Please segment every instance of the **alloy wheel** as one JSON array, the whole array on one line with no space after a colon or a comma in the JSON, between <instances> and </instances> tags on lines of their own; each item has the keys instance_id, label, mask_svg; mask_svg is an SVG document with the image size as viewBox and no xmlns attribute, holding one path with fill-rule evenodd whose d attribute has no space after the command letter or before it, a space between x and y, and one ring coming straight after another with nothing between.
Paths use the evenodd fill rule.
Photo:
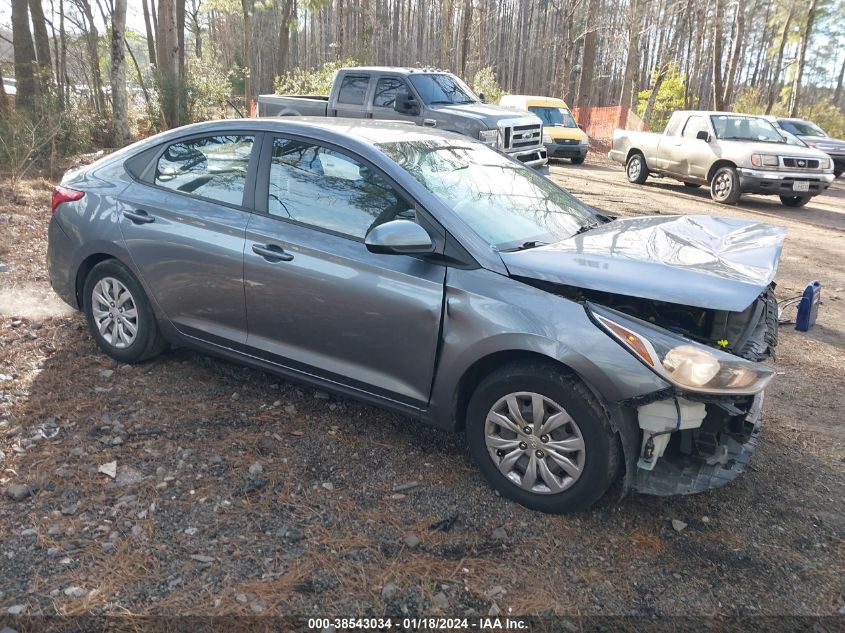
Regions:
<instances>
[{"instance_id":1,"label":"alloy wheel","mask_svg":"<svg viewBox=\"0 0 845 633\"><path fill-rule=\"evenodd\" d=\"M571 487L580 477L584 469L586 453L584 441L579 427L562 406L541 394L530 392L515 392L500 398L489 411L485 423L485 442L490 457L503 475L522 489L536 494L557 494Z\"/></svg>"},{"instance_id":2,"label":"alloy wheel","mask_svg":"<svg viewBox=\"0 0 845 633\"><path fill-rule=\"evenodd\" d=\"M639 157L632 157L629 161L627 167L627 174L630 181L636 180L639 176L641 171L641 162Z\"/></svg>"},{"instance_id":3,"label":"alloy wheel","mask_svg":"<svg viewBox=\"0 0 845 633\"><path fill-rule=\"evenodd\" d=\"M725 200L730 196L733 185L733 180L731 176L728 172L724 171L717 174L713 183L713 187L714 195L717 200Z\"/></svg>"},{"instance_id":4,"label":"alloy wheel","mask_svg":"<svg viewBox=\"0 0 845 633\"><path fill-rule=\"evenodd\" d=\"M98 332L109 345L122 350L132 345L138 335L139 319L138 309L130 291L122 282L113 277L105 277L96 283L92 291L92 300L91 307L94 320Z\"/></svg>"}]
</instances>

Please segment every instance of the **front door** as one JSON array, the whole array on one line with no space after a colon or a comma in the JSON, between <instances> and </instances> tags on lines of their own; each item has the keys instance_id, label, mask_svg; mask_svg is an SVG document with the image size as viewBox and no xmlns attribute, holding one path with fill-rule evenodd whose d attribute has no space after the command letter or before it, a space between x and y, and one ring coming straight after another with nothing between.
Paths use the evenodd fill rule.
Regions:
<instances>
[{"instance_id":1,"label":"front door","mask_svg":"<svg viewBox=\"0 0 845 633\"><path fill-rule=\"evenodd\" d=\"M256 353L285 366L422 409L428 402L440 329L446 267L410 256L369 253L362 240L373 225L399 218L418 219L413 206L382 174L342 151L305 140L278 138L266 143L256 193L256 206L266 213L253 215L247 229L245 252L246 305L249 325L248 344Z\"/></svg>"},{"instance_id":2,"label":"front door","mask_svg":"<svg viewBox=\"0 0 845 633\"><path fill-rule=\"evenodd\" d=\"M405 80L397 76L382 76L377 80L372 99L372 116L376 119L407 121L419 125L423 122L419 112L412 115L399 113L394 108L396 96L400 93L414 94Z\"/></svg>"},{"instance_id":3,"label":"front door","mask_svg":"<svg viewBox=\"0 0 845 633\"><path fill-rule=\"evenodd\" d=\"M242 205L255 138L250 134L229 134L187 138L168 145L149 168L121 194L121 207L118 219L128 251L146 286L169 320L183 333L208 340L246 342L246 317L244 304L243 269L244 236L250 213Z\"/></svg>"}]
</instances>

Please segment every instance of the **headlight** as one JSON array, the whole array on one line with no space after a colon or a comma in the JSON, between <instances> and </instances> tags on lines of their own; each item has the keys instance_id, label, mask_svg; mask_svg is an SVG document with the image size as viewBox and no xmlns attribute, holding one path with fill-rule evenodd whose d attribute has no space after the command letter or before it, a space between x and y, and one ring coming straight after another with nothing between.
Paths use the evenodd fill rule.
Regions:
<instances>
[{"instance_id":1,"label":"headlight","mask_svg":"<svg viewBox=\"0 0 845 633\"><path fill-rule=\"evenodd\" d=\"M550 144L553 142L552 138L547 132L543 132L542 137L542 142L545 144Z\"/></svg>"},{"instance_id":2,"label":"headlight","mask_svg":"<svg viewBox=\"0 0 845 633\"><path fill-rule=\"evenodd\" d=\"M498 147L499 134L498 130L484 130L479 132L479 140L484 143L489 145L495 148Z\"/></svg>"},{"instance_id":3,"label":"headlight","mask_svg":"<svg viewBox=\"0 0 845 633\"><path fill-rule=\"evenodd\" d=\"M589 138L587 134L583 134L583 136L581 142L582 145L589 145Z\"/></svg>"},{"instance_id":4,"label":"headlight","mask_svg":"<svg viewBox=\"0 0 845 633\"><path fill-rule=\"evenodd\" d=\"M776 167L779 165L778 156L774 155L760 154L752 154L751 159L752 165L757 166L763 166Z\"/></svg>"},{"instance_id":5,"label":"headlight","mask_svg":"<svg viewBox=\"0 0 845 633\"><path fill-rule=\"evenodd\" d=\"M764 389L774 375L774 371L766 366L739 358L731 354L697 343L616 311L591 305L589 309L598 322L607 332L653 371L670 382L687 391L709 393L754 394Z\"/></svg>"},{"instance_id":6,"label":"headlight","mask_svg":"<svg viewBox=\"0 0 845 633\"><path fill-rule=\"evenodd\" d=\"M828 169L830 166L830 159L819 159L819 165L820 169Z\"/></svg>"}]
</instances>

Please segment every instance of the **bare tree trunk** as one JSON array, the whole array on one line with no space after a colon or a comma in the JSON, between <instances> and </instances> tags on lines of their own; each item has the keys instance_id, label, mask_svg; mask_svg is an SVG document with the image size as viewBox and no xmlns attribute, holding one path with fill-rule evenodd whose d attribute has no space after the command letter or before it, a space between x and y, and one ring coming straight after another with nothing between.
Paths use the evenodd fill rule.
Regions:
<instances>
[{"instance_id":1,"label":"bare tree trunk","mask_svg":"<svg viewBox=\"0 0 845 633\"><path fill-rule=\"evenodd\" d=\"M732 50L729 66L727 73L723 96L723 103L728 104L732 103L735 83L743 45L745 21L744 0L736 0L735 27Z\"/></svg>"},{"instance_id":2,"label":"bare tree trunk","mask_svg":"<svg viewBox=\"0 0 845 633\"><path fill-rule=\"evenodd\" d=\"M785 19L776 59L774 66L774 76L769 91L769 95L765 111L766 114L770 114L779 94L780 79L782 72L782 64L784 52L790 29L794 11L794 5L790 3L787 15Z\"/></svg>"},{"instance_id":3,"label":"bare tree trunk","mask_svg":"<svg viewBox=\"0 0 845 633\"><path fill-rule=\"evenodd\" d=\"M635 75L638 64L639 39L640 23L640 0L631 0L629 16L629 30L627 51L625 68L624 70L619 104L623 109L623 117L627 120L627 113L631 106L632 102L633 85L635 80ZM626 120L620 121L620 126L624 127Z\"/></svg>"},{"instance_id":4,"label":"bare tree trunk","mask_svg":"<svg viewBox=\"0 0 845 633\"><path fill-rule=\"evenodd\" d=\"M91 6L88 0L77 0L77 4L82 10L87 22L85 37L88 56L91 67L92 79L93 84L91 88L94 95L96 109L99 115L104 116L106 111L105 100L102 77L99 64L99 34L95 23Z\"/></svg>"},{"instance_id":5,"label":"bare tree trunk","mask_svg":"<svg viewBox=\"0 0 845 633\"><path fill-rule=\"evenodd\" d=\"M575 107L582 108L592 104L591 99L592 89L594 82L593 76L596 57L596 25L594 21L598 13L599 0L589 0L586 12L586 33L584 37L584 42L581 67L579 75L578 89L576 94Z\"/></svg>"},{"instance_id":6,"label":"bare tree trunk","mask_svg":"<svg viewBox=\"0 0 845 633\"><path fill-rule=\"evenodd\" d=\"M147 41L149 61L151 65L156 66L156 46L150 15L150 11L148 7L147 0L142 0L142 5Z\"/></svg>"},{"instance_id":7,"label":"bare tree trunk","mask_svg":"<svg viewBox=\"0 0 845 633\"><path fill-rule=\"evenodd\" d=\"M839 71L837 83L834 95L833 102L835 106L840 107L842 92L843 94L843 79L845 79L845 61L844 59Z\"/></svg>"},{"instance_id":8,"label":"bare tree trunk","mask_svg":"<svg viewBox=\"0 0 845 633\"><path fill-rule=\"evenodd\" d=\"M789 116L794 117L798 116L800 100L800 93L806 59L806 53L808 45L812 32L818 0L811 0L806 22L802 32L796 69L794 76L792 91L790 101Z\"/></svg>"},{"instance_id":9,"label":"bare tree trunk","mask_svg":"<svg viewBox=\"0 0 845 633\"><path fill-rule=\"evenodd\" d=\"M473 13L473 0L465 0L462 13L461 24L462 28L461 39L460 62L459 67L461 77L465 77L466 71L467 54L469 46L469 36Z\"/></svg>"},{"instance_id":10,"label":"bare tree trunk","mask_svg":"<svg viewBox=\"0 0 845 633\"><path fill-rule=\"evenodd\" d=\"M111 18L111 64L110 71L112 106L112 143L114 147L119 148L125 144L129 136L128 111L126 80L126 66L124 42L126 22L127 0L114 0L113 11Z\"/></svg>"},{"instance_id":11,"label":"bare tree trunk","mask_svg":"<svg viewBox=\"0 0 845 633\"><path fill-rule=\"evenodd\" d=\"M713 106L715 110L724 110L724 104L723 100L724 92L722 81L722 36L724 0L714 0L715 14L713 20L713 53L712 76L713 98Z\"/></svg>"},{"instance_id":12,"label":"bare tree trunk","mask_svg":"<svg viewBox=\"0 0 845 633\"><path fill-rule=\"evenodd\" d=\"M40 88L34 70L36 63L36 55L30 28L27 0L12 0L12 9L11 13L15 76L17 93L16 98L16 107L23 109L30 110L36 105L36 101L40 94Z\"/></svg>"},{"instance_id":13,"label":"bare tree trunk","mask_svg":"<svg viewBox=\"0 0 845 633\"><path fill-rule=\"evenodd\" d=\"M29 4L32 20L34 40L39 70L39 79L44 87L53 83L52 63L51 59L49 38L46 26L46 22L41 2L41 0L30 0Z\"/></svg>"},{"instance_id":14,"label":"bare tree trunk","mask_svg":"<svg viewBox=\"0 0 845 633\"><path fill-rule=\"evenodd\" d=\"M182 98L183 89L182 78L179 74L179 48L177 32L176 5L174 0L159 0L157 23L159 28L156 39L157 74L162 111L165 122L168 127L175 127L181 124L183 107Z\"/></svg>"},{"instance_id":15,"label":"bare tree trunk","mask_svg":"<svg viewBox=\"0 0 845 633\"><path fill-rule=\"evenodd\" d=\"M253 99L253 76L254 72L253 45L252 31L253 27L253 20L254 0L241 0L241 4L243 13L244 28L243 33L243 52L245 76L244 85L244 91L247 109L249 109L251 100Z\"/></svg>"},{"instance_id":16,"label":"bare tree trunk","mask_svg":"<svg viewBox=\"0 0 845 633\"><path fill-rule=\"evenodd\" d=\"M5 85L3 81L2 72L0 72L0 120L5 120L8 118L10 110L9 101L5 88Z\"/></svg>"}]
</instances>

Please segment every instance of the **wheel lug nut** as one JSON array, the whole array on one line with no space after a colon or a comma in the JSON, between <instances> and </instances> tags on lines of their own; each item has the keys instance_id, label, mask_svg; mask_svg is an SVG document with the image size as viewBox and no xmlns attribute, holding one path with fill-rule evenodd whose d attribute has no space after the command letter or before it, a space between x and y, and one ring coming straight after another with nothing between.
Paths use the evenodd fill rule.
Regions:
<instances>
[{"instance_id":1,"label":"wheel lug nut","mask_svg":"<svg viewBox=\"0 0 845 633\"><path fill-rule=\"evenodd\" d=\"M527 448L527 444L524 442L520 442L519 444L519 448L523 450L524 450Z\"/></svg>"},{"instance_id":2,"label":"wheel lug nut","mask_svg":"<svg viewBox=\"0 0 845 633\"><path fill-rule=\"evenodd\" d=\"M532 429L531 426L526 426L523 428L523 432L527 434L528 434L532 433Z\"/></svg>"},{"instance_id":3,"label":"wheel lug nut","mask_svg":"<svg viewBox=\"0 0 845 633\"><path fill-rule=\"evenodd\" d=\"M543 435L541 438L541 442L546 443L549 441L549 436L547 435Z\"/></svg>"},{"instance_id":4,"label":"wheel lug nut","mask_svg":"<svg viewBox=\"0 0 845 633\"><path fill-rule=\"evenodd\" d=\"M496 453L498 457L502 457L506 454L505 453L502 449L498 449L496 452Z\"/></svg>"},{"instance_id":5,"label":"wheel lug nut","mask_svg":"<svg viewBox=\"0 0 845 633\"><path fill-rule=\"evenodd\" d=\"M535 453L536 457L542 459L545 455L543 451L539 450L538 449Z\"/></svg>"}]
</instances>

